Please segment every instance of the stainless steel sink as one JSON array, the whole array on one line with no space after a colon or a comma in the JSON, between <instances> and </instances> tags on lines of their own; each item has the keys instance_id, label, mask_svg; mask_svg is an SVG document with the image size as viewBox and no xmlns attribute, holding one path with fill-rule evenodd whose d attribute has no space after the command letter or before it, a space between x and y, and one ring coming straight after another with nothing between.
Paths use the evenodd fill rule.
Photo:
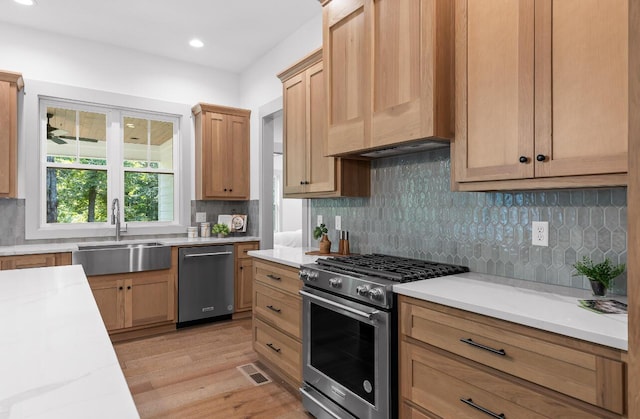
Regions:
<instances>
[{"instance_id":1,"label":"stainless steel sink","mask_svg":"<svg viewBox=\"0 0 640 419\"><path fill-rule=\"evenodd\" d=\"M171 247L157 242L148 242L144 243L121 243L78 246L79 250L72 252L72 263L82 265L87 276L147 271L162 269L168 269L171 265Z\"/></svg>"}]
</instances>

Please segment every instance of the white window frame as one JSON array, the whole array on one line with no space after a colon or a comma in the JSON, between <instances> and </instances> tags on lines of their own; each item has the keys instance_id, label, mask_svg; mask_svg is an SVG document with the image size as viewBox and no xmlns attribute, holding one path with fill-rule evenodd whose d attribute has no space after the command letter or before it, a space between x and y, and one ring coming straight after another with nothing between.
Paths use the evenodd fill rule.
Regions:
<instances>
[{"instance_id":1,"label":"white window frame","mask_svg":"<svg viewBox=\"0 0 640 419\"><path fill-rule=\"evenodd\" d=\"M19 195L26 197L25 226L25 239L48 239L115 236L115 227L108 216L107 222L46 224L46 139L46 106L56 106L102 113L107 113L107 161L117 159L119 168L108 171L107 185L108 191L107 203L110 211L113 198L118 197L120 201L121 224L124 228L124 177L122 136L121 127L124 116L141 117L148 119L171 121L174 125L173 158L173 171L161 169L160 173L172 172L174 176L173 193L173 221L139 222L127 222L127 232L122 234L123 240L128 236L170 234L184 233L190 222L190 169L192 164L190 155L192 138L190 120L191 114L189 105L176 104L149 99L35 81L30 81L30 85L38 94L30 96L24 95L23 140L19 145L19 178L23 180L24 189L19 190ZM70 168L92 169L98 166L66 165ZM156 169L147 168L139 171L156 173Z\"/></svg>"}]
</instances>

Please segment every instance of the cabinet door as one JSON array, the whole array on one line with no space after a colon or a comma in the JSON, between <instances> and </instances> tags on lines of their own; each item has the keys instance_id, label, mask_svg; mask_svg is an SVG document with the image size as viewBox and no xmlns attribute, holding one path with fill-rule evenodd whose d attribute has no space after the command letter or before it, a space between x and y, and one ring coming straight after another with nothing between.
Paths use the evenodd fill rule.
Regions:
<instances>
[{"instance_id":1,"label":"cabinet door","mask_svg":"<svg viewBox=\"0 0 640 419\"><path fill-rule=\"evenodd\" d=\"M230 199L249 199L249 175L250 171L249 134L249 119L242 116L228 115L228 134L230 137L227 142L228 146L227 153L227 161L217 163L227 166L227 171L230 181L227 192Z\"/></svg>"},{"instance_id":2,"label":"cabinet door","mask_svg":"<svg viewBox=\"0 0 640 419\"><path fill-rule=\"evenodd\" d=\"M381 146L433 136L452 138L452 98L446 97L453 93L450 87L453 80L452 69L452 50L453 8L450 0L370 0L372 18L367 21L373 22L370 34L372 73L372 97L371 146Z\"/></svg>"},{"instance_id":3,"label":"cabinet door","mask_svg":"<svg viewBox=\"0 0 640 419\"><path fill-rule=\"evenodd\" d=\"M4 81L0 81L0 179L0 197L15 197L15 187L16 165L15 165L17 141L17 89L10 82Z\"/></svg>"},{"instance_id":4,"label":"cabinet door","mask_svg":"<svg viewBox=\"0 0 640 419\"><path fill-rule=\"evenodd\" d=\"M225 185L229 181L227 171L227 164L225 163L228 159L227 142L227 126L224 114L209 112L203 113L204 124L202 142L203 164L202 170L204 195L207 198L223 197L227 194Z\"/></svg>"},{"instance_id":5,"label":"cabinet door","mask_svg":"<svg viewBox=\"0 0 640 419\"><path fill-rule=\"evenodd\" d=\"M328 154L337 154L365 148L368 144L368 135L370 119L370 67L367 63L368 49L366 38L365 0L346 0L342 1L333 1L323 6L323 39L325 67L327 74L328 128Z\"/></svg>"},{"instance_id":6,"label":"cabinet door","mask_svg":"<svg viewBox=\"0 0 640 419\"><path fill-rule=\"evenodd\" d=\"M88 278L90 287L106 328L109 331L121 329L125 327L125 303L124 294L125 280L121 279L107 279L96 277Z\"/></svg>"},{"instance_id":7,"label":"cabinet door","mask_svg":"<svg viewBox=\"0 0 640 419\"><path fill-rule=\"evenodd\" d=\"M1 265L2 270L21 269L55 266L56 264L56 254L36 254L32 255L16 256L2 258Z\"/></svg>"},{"instance_id":8,"label":"cabinet door","mask_svg":"<svg viewBox=\"0 0 640 419\"><path fill-rule=\"evenodd\" d=\"M456 33L456 134L454 149L455 180L461 182L468 181L533 178L534 104L534 0L455 0Z\"/></svg>"},{"instance_id":9,"label":"cabinet door","mask_svg":"<svg viewBox=\"0 0 640 419\"><path fill-rule=\"evenodd\" d=\"M149 324L174 320L175 316L175 304L174 277L172 273L159 271L153 274L150 274L142 278L128 279L125 285L126 296L125 297L129 314L127 321L128 325L134 327Z\"/></svg>"},{"instance_id":10,"label":"cabinet door","mask_svg":"<svg viewBox=\"0 0 640 419\"><path fill-rule=\"evenodd\" d=\"M252 307L252 277L253 261L251 258L237 259L236 277L235 300L235 312L251 311Z\"/></svg>"},{"instance_id":11,"label":"cabinet door","mask_svg":"<svg viewBox=\"0 0 640 419\"><path fill-rule=\"evenodd\" d=\"M628 116L628 0L538 0L536 6L536 155L545 159L535 163L536 177L615 173L627 173Z\"/></svg>"},{"instance_id":12,"label":"cabinet door","mask_svg":"<svg viewBox=\"0 0 640 419\"><path fill-rule=\"evenodd\" d=\"M309 184L306 192L331 192L336 190L336 176L335 157L325 157L327 153L326 116L326 110L323 63L320 62L311 67L305 72L306 84L306 118L308 122L307 169Z\"/></svg>"},{"instance_id":13,"label":"cabinet door","mask_svg":"<svg viewBox=\"0 0 640 419\"><path fill-rule=\"evenodd\" d=\"M284 194L297 194L305 191L305 181L307 181L306 166L307 159L306 154L307 130L306 122L308 111L306 97L307 90L305 73L301 73L286 81L283 85L284 94L283 98L284 120L283 145L284 149L283 160L283 184Z\"/></svg>"}]
</instances>

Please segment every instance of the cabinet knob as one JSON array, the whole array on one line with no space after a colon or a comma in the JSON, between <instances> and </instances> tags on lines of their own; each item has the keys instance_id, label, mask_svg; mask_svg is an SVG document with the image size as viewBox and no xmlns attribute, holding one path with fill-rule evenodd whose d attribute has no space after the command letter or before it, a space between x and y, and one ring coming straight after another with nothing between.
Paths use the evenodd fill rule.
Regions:
<instances>
[{"instance_id":1,"label":"cabinet knob","mask_svg":"<svg viewBox=\"0 0 640 419\"><path fill-rule=\"evenodd\" d=\"M120 285L119 290L123 290L123 287L121 286Z\"/></svg>"},{"instance_id":2,"label":"cabinet knob","mask_svg":"<svg viewBox=\"0 0 640 419\"><path fill-rule=\"evenodd\" d=\"M224 189L225 193L227 190L225 187Z\"/></svg>"},{"instance_id":3,"label":"cabinet knob","mask_svg":"<svg viewBox=\"0 0 640 419\"><path fill-rule=\"evenodd\" d=\"M300 181L300 185L304 185L305 184L304 181Z\"/></svg>"},{"instance_id":4,"label":"cabinet knob","mask_svg":"<svg viewBox=\"0 0 640 419\"><path fill-rule=\"evenodd\" d=\"M234 189L229 189L229 192L232 192L233 190Z\"/></svg>"},{"instance_id":5,"label":"cabinet knob","mask_svg":"<svg viewBox=\"0 0 640 419\"><path fill-rule=\"evenodd\" d=\"M306 186L307 185L311 183L309 181L305 181Z\"/></svg>"},{"instance_id":6,"label":"cabinet knob","mask_svg":"<svg viewBox=\"0 0 640 419\"><path fill-rule=\"evenodd\" d=\"M127 286L127 289L130 290L131 288L131 286Z\"/></svg>"},{"instance_id":7,"label":"cabinet knob","mask_svg":"<svg viewBox=\"0 0 640 419\"><path fill-rule=\"evenodd\" d=\"M540 154L536 156L536 160L540 162L542 162L546 160L546 156L545 156L541 154Z\"/></svg>"},{"instance_id":8,"label":"cabinet knob","mask_svg":"<svg viewBox=\"0 0 640 419\"><path fill-rule=\"evenodd\" d=\"M520 156L519 158L519 162L522 163L526 163L528 162L528 158L525 156Z\"/></svg>"}]
</instances>

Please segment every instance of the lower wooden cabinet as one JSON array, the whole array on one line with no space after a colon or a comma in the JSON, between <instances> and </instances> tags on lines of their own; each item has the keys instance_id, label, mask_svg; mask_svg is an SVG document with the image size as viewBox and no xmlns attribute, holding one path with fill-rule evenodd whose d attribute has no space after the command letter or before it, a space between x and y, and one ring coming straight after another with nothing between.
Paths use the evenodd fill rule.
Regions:
<instances>
[{"instance_id":1,"label":"lower wooden cabinet","mask_svg":"<svg viewBox=\"0 0 640 419\"><path fill-rule=\"evenodd\" d=\"M401 410L414 410L428 417L484 417L489 411L497 417L536 418L618 418L625 413L625 368L622 351L435 304L400 296L400 388Z\"/></svg>"},{"instance_id":2,"label":"lower wooden cabinet","mask_svg":"<svg viewBox=\"0 0 640 419\"><path fill-rule=\"evenodd\" d=\"M88 277L89 283L98 307L106 327L110 334L129 331L154 325L173 324L176 318L176 300L175 269L123 274L118 274Z\"/></svg>"},{"instance_id":3,"label":"lower wooden cabinet","mask_svg":"<svg viewBox=\"0 0 640 419\"><path fill-rule=\"evenodd\" d=\"M253 346L258 355L259 360L265 364L293 388L300 388L302 381L302 349L301 336L302 300L298 292L303 284L298 278L298 269L280 264L255 259L253 270Z\"/></svg>"},{"instance_id":4,"label":"lower wooden cabinet","mask_svg":"<svg viewBox=\"0 0 640 419\"><path fill-rule=\"evenodd\" d=\"M54 266L71 265L71 253L48 253L46 254L36 254L0 257L0 270L22 269Z\"/></svg>"},{"instance_id":5,"label":"lower wooden cabinet","mask_svg":"<svg viewBox=\"0 0 640 419\"><path fill-rule=\"evenodd\" d=\"M255 250L259 249L259 242L243 242L235 244L235 309L234 313L249 312L252 308L252 303L253 259L247 253L251 250Z\"/></svg>"}]
</instances>

